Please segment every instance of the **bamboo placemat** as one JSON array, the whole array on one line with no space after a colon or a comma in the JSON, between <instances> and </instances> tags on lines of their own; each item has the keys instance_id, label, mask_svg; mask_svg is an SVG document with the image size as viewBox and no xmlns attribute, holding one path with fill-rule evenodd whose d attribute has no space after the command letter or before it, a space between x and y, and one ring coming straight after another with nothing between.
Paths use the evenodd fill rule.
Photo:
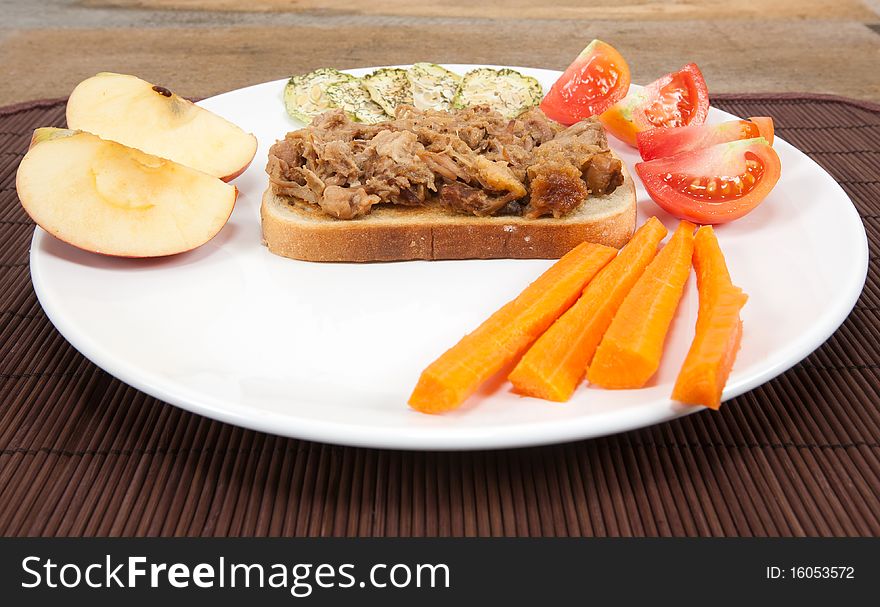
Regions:
<instances>
[{"instance_id":1,"label":"bamboo placemat","mask_svg":"<svg viewBox=\"0 0 880 607\"><path fill-rule=\"evenodd\" d=\"M871 243L868 283L851 316L826 344L786 374L726 404L719 413L705 412L657 426L610 437L542 448L472 453L415 453L346 448L290 439L245 430L182 411L130 388L88 362L55 331L38 304L29 279L28 250L34 226L20 207L14 189L15 171L35 126L64 125L64 100L49 100L0 109L0 535L160 535L227 536L249 535L470 536L880 536L880 274L875 257L880 240L880 106L823 96L722 96L712 101L718 107L742 116L771 115L781 136L813 157L841 183L860 211Z\"/></svg>"}]
</instances>

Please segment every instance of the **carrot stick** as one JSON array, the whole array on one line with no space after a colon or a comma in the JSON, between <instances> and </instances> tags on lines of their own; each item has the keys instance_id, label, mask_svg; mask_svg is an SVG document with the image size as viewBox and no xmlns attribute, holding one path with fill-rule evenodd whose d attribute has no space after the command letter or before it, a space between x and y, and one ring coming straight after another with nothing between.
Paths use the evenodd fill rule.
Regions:
<instances>
[{"instance_id":1,"label":"carrot stick","mask_svg":"<svg viewBox=\"0 0 880 607\"><path fill-rule=\"evenodd\" d=\"M497 311L473 332L467 335L424 370L409 400L409 404L415 409L427 413L439 413L457 408L483 383L505 366L516 360L540 334L574 303L587 282L618 253L615 248L589 243L582 243L570 251L523 291L520 295Z\"/></svg>"},{"instance_id":2,"label":"carrot stick","mask_svg":"<svg viewBox=\"0 0 880 607\"><path fill-rule=\"evenodd\" d=\"M608 388L638 388L644 386L656 371L659 365L667 332L679 302L690 271L693 248L693 233L695 226L683 220L667 245L662 248L626 297L615 315L596 352L588 371L588 378L591 383Z\"/></svg>"},{"instance_id":3,"label":"carrot stick","mask_svg":"<svg viewBox=\"0 0 880 607\"><path fill-rule=\"evenodd\" d=\"M739 348L742 332L741 310L748 298L740 289L732 284L723 254L711 226L703 226L696 233L693 259L696 272L699 297L699 307L695 335L686 358L679 373L672 395L673 399L689 404L702 405L715 409L720 407L721 395Z\"/></svg>"},{"instance_id":4,"label":"carrot stick","mask_svg":"<svg viewBox=\"0 0 880 607\"><path fill-rule=\"evenodd\" d=\"M561 316L529 349L508 377L517 393L560 402L568 400L582 379L600 341L621 303L656 254L657 247L668 231L656 217L652 217L638 230L616 258L603 268L584 290L578 301Z\"/></svg>"}]
</instances>

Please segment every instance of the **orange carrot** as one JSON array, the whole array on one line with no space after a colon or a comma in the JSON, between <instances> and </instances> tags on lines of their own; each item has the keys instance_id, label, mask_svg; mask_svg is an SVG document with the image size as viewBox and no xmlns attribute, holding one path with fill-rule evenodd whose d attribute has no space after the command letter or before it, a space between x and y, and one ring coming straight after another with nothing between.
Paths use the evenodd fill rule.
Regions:
<instances>
[{"instance_id":1,"label":"orange carrot","mask_svg":"<svg viewBox=\"0 0 880 607\"><path fill-rule=\"evenodd\" d=\"M516 298L501 308L474 331L463 338L424 370L409 400L409 404L415 409L427 413L439 413L457 408L483 383L507 365L516 360L540 334L574 303L587 282L617 254L615 248L583 242L564 256L529 286Z\"/></svg>"},{"instance_id":2,"label":"orange carrot","mask_svg":"<svg viewBox=\"0 0 880 607\"><path fill-rule=\"evenodd\" d=\"M696 233L693 259L696 272L699 297L699 307L695 335L674 387L672 396L675 400L689 404L702 405L715 409L720 407L721 395L739 348L742 332L741 310L748 298L740 289L732 284L723 254L711 226L703 226Z\"/></svg>"},{"instance_id":3,"label":"orange carrot","mask_svg":"<svg viewBox=\"0 0 880 607\"><path fill-rule=\"evenodd\" d=\"M529 349L508 377L517 393L560 402L568 400L583 377L601 339L621 303L656 254L658 245L668 232L656 217L652 217L638 230L616 258L603 268L587 286L579 300L553 324Z\"/></svg>"},{"instance_id":4,"label":"orange carrot","mask_svg":"<svg viewBox=\"0 0 880 607\"><path fill-rule=\"evenodd\" d=\"M608 388L638 388L644 386L656 371L659 365L667 332L681 297L690 271L693 248L693 233L695 225L683 220L667 245L662 248L626 297L615 315L596 352L588 371L588 378L591 383Z\"/></svg>"}]
</instances>

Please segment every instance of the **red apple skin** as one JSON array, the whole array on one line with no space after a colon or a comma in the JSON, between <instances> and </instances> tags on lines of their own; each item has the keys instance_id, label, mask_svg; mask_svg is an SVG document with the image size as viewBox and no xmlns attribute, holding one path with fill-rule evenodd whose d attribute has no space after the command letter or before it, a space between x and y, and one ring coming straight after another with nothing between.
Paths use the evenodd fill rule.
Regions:
<instances>
[{"instance_id":1,"label":"red apple skin","mask_svg":"<svg viewBox=\"0 0 880 607\"><path fill-rule=\"evenodd\" d=\"M108 257L124 259L162 259L184 254L194 250L203 246L215 238L223 229L222 227L217 233L204 243L187 249L165 255L155 256L143 255L145 256L116 254L93 251L89 251L85 249L80 249L92 253ZM236 185L235 187L233 204L230 210L229 214L224 222L224 228L234 210L234 205L240 192ZM59 240L77 248L81 248L77 245L65 240L61 237L51 232L41 225L40 227Z\"/></svg>"},{"instance_id":2,"label":"red apple skin","mask_svg":"<svg viewBox=\"0 0 880 607\"><path fill-rule=\"evenodd\" d=\"M256 149L253 156L252 155L250 160L240 169L236 172L231 175L220 178L225 182L229 182L233 180L242 174L248 169L252 162L256 153Z\"/></svg>"}]
</instances>

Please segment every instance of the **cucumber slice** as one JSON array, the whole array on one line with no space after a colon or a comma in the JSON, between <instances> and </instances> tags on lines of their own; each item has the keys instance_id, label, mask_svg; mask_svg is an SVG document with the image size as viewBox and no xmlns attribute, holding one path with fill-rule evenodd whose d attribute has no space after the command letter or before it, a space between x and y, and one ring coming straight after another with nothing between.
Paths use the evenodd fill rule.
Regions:
<instances>
[{"instance_id":1,"label":"cucumber slice","mask_svg":"<svg viewBox=\"0 0 880 607\"><path fill-rule=\"evenodd\" d=\"M406 73L412 89L413 103L417 109L447 110L451 109L454 97L462 77L436 64L428 63L415 63Z\"/></svg>"},{"instance_id":2,"label":"cucumber slice","mask_svg":"<svg viewBox=\"0 0 880 607\"><path fill-rule=\"evenodd\" d=\"M468 72L463 78L453 100L453 108L463 108L478 105L487 105L509 119L515 117L526 110L539 104L543 95L542 87L535 78L525 76L514 70L506 68L497 70L489 68L480 68Z\"/></svg>"},{"instance_id":3,"label":"cucumber slice","mask_svg":"<svg viewBox=\"0 0 880 607\"><path fill-rule=\"evenodd\" d=\"M290 116L307 124L316 116L334 107L327 96L326 91L328 87L334 84L356 80L355 77L332 68L322 68L312 72L290 78L284 90L284 101L287 112Z\"/></svg>"},{"instance_id":4,"label":"cucumber slice","mask_svg":"<svg viewBox=\"0 0 880 607\"><path fill-rule=\"evenodd\" d=\"M341 108L352 120L371 124L386 121L390 118L385 112L382 107L371 99L370 95L357 78L348 81L338 82L327 87L326 95L333 107Z\"/></svg>"},{"instance_id":5,"label":"cucumber slice","mask_svg":"<svg viewBox=\"0 0 880 607\"><path fill-rule=\"evenodd\" d=\"M397 106L404 104L413 105L413 94L406 70L398 68L383 68L375 71L361 79L362 84L369 94L373 101L380 105L389 116L394 116Z\"/></svg>"}]
</instances>

